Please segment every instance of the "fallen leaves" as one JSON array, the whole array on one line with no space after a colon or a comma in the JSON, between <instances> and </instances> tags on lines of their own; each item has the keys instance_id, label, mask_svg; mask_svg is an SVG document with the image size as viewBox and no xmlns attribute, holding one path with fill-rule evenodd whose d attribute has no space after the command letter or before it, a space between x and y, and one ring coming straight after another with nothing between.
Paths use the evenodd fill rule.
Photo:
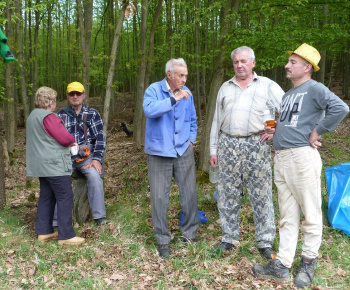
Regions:
<instances>
[{"instance_id":1,"label":"fallen leaves","mask_svg":"<svg viewBox=\"0 0 350 290\"><path fill-rule=\"evenodd\" d=\"M337 269L337 274L342 277L347 277L348 276L347 271L344 270L340 268Z\"/></svg>"},{"instance_id":2,"label":"fallen leaves","mask_svg":"<svg viewBox=\"0 0 350 290\"><path fill-rule=\"evenodd\" d=\"M122 275L124 274L118 273L114 273L108 278L111 280L123 280L126 278Z\"/></svg>"},{"instance_id":3,"label":"fallen leaves","mask_svg":"<svg viewBox=\"0 0 350 290\"><path fill-rule=\"evenodd\" d=\"M113 211L107 212L115 222L98 228L88 223L83 227L76 223L74 228L79 229L80 236L90 239L83 248L71 249L55 249L56 242L38 247L33 239L36 214L36 208L18 206L15 210L28 231L19 236L15 230L4 228L0 237L7 246L1 250L0 272L5 283L12 289L40 289L44 288L63 289L69 283L74 283L79 288L83 288L83 281L90 281L90 288L101 289L191 289L293 289L292 281L285 285L281 285L270 280L256 280L252 274L252 265L261 259L250 233L254 231L253 221L248 218L248 227L243 226L241 232L241 248L224 254L222 258L209 256L210 249L221 240L221 226L212 197L213 185L208 186L203 192L210 193L205 204L205 211L210 217L210 225L200 225L198 232L198 244L192 247L181 246L177 245L177 238L181 234L178 225L179 203L175 207L170 204L169 211L171 234L175 237L171 244L173 255L168 261L158 257L156 248L150 245L156 243L153 233L150 212L149 191L143 192L145 196L137 195L140 185L145 183L145 170L136 166L140 160L144 163L144 154L132 154L132 143L125 141L120 133L112 133L107 141L109 166L104 182L106 190L107 204L112 205ZM321 277L322 284L334 285L338 286L348 279L348 270L344 263L337 263L337 259L344 261L345 255L326 254L319 256L319 266L315 275ZM118 218L123 216L115 209L119 201L123 202L122 198L128 198L136 217L142 215L149 228L149 233L126 231L127 226L139 223L137 219L131 221ZM39 188L17 190L17 196L12 198L14 204L20 205L26 202L29 194L34 192L37 200ZM25 184L25 174L12 174L17 178L15 183L12 179L10 184ZM242 211L241 215L251 215L251 211ZM173 187L171 192L174 196L177 188ZM327 289L317 285L316 289ZM131 186L126 193L125 186ZM344 242L344 247L348 247L348 242ZM328 271L327 275L323 275L322 271ZM138 179L134 181L133 172ZM24 244L26 238L29 242Z\"/></svg>"},{"instance_id":4,"label":"fallen leaves","mask_svg":"<svg viewBox=\"0 0 350 290\"><path fill-rule=\"evenodd\" d=\"M28 271L28 277L30 277L35 276L35 269L34 268L30 268Z\"/></svg>"}]
</instances>

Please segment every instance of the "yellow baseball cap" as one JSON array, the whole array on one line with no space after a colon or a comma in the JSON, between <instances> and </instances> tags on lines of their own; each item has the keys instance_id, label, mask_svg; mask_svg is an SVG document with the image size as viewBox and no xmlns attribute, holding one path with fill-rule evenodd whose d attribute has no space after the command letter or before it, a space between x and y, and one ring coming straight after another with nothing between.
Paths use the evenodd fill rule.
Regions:
<instances>
[{"instance_id":1,"label":"yellow baseball cap","mask_svg":"<svg viewBox=\"0 0 350 290\"><path fill-rule=\"evenodd\" d=\"M83 93L84 91L84 86L79 82L73 82L69 84L68 83L67 89L67 93L69 93L73 91L79 92Z\"/></svg>"},{"instance_id":2,"label":"yellow baseball cap","mask_svg":"<svg viewBox=\"0 0 350 290\"><path fill-rule=\"evenodd\" d=\"M308 61L310 63L311 63L314 68L314 70L315 72L319 70L320 69L318 65L319 62L321 58L320 53L313 47L305 43L300 46L294 51L288 51L289 55L296 54Z\"/></svg>"}]
</instances>

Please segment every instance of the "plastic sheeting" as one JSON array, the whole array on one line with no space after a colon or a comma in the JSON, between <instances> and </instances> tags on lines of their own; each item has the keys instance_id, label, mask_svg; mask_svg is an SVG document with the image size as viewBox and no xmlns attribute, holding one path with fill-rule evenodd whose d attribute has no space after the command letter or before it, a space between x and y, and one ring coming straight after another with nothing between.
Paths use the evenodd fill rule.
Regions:
<instances>
[{"instance_id":1,"label":"plastic sheeting","mask_svg":"<svg viewBox=\"0 0 350 290\"><path fill-rule=\"evenodd\" d=\"M326 168L325 174L326 178L327 188L329 198L328 201L328 211L327 213L328 219L332 227L343 230L342 231L350 237L350 162L337 165L332 167Z\"/></svg>"},{"instance_id":2,"label":"plastic sheeting","mask_svg":"<svg viewBox=\"0 0 350 290\"><path fill-rule=\"evenodd\" d=\"M203 223L207 223L208 221L208 217L205 216L205 212L203 211L198 210L198 214L199 222L203 224ZM180 217L180 221L179 225L180 227L185 220L184 215L182 209L178 214Z\"/></svg>"}]
</instances>

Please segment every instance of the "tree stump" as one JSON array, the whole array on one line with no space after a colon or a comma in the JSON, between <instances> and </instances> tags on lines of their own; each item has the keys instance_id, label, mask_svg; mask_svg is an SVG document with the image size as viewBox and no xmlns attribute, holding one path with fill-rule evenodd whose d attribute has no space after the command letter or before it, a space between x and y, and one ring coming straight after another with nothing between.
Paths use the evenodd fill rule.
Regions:
<instances>
[{"instance_id":1,"label":"tree stump","mask_svg":"<svg viewBox=\"0 0 350 290\"><path fill-rule=\"evenodd\" d=\"M73 200L73 210L72 215L73 223L77 222L77 223L81 224L88 220L91 216L91 212L88 199L88 194L85 176L80 172L75 170L71 177L72 186L74 199Z\"/></svg>"}]
</instances>

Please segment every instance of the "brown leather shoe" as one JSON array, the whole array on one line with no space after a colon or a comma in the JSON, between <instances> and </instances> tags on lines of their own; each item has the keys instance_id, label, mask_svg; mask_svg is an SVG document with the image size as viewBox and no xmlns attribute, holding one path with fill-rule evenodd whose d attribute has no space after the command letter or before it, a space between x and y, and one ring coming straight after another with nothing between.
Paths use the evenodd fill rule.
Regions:
<instances>
[{"instance_id":1,"label":"brown leather shoe","mask_svg":"<svg viewBox=\"0 0 350 290\"><path fill-rule=\"evenodd\" d=\"M57 240L58 236L58 232L52 232L54 233L43 235L38 235L38 241L43 242L43 243L46 242L53 240Z\"/></svg>"},{"instance_id":2,"label":"brown leather shoe","mask_svg":"<svg viewBox=\"0 0 350 290\"><path fill-rule=\"evenodd\" d=\"M72 239L62 240L58 240L58 244L63 245L76 245L81 244L85 242L85 239L80 237L76 237L78 236L71 238Z\"/></svg>"}]
</instances>

